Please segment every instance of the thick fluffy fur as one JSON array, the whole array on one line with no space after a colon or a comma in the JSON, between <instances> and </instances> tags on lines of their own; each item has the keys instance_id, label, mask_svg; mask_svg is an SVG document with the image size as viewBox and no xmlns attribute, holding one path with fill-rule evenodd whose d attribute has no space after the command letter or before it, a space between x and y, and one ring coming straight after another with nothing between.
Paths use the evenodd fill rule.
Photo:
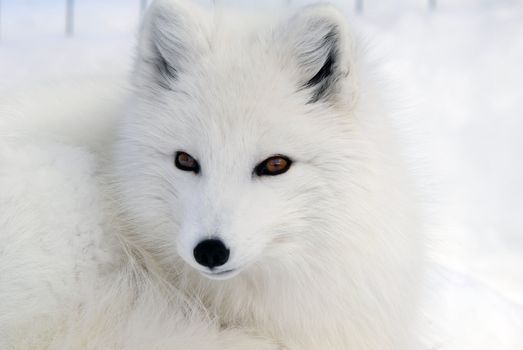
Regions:
<instances>
[{"instance_id":1,"label":"thick fluffy fur","mask_svg":"<svg viewBox=\"0 0 523 350\"><path fill-rule=\"evenodd\" d=\"M163 0L154 2L143 23L130 94L123 118L118 122L116 140L103 176L97 176L84 150L61 146L23 150L9 143L2 170L19 164L25 156L45 162L42 167L29 161L28 169L48 169L52 176L30 193L2 191L1 237L8 248L23 242L13 254L3 252L0 279L0 329L8 348L95 349L281 349L297 350L338 349L378 350L407 349L416 345L411 330L415 312L422 252L415 201L394 136L389 108L342 15L329 5L316 5L282 16L241 15L224 11L214 12L181 1ZM219 237L230 248L230 258L222 270L235 269L228 277L212 276L192 257L196 243L210 237ZM288 173L273 177L256 177L252 172L257 163L274 154L284 154L294 161ZM200 161L200 175L175 169L174 154L182 149ZM47 249L19 235L18 231L53 242ZM29 340L20 331L39 326L39 337ZM50 269L35 269L40 275L34 277L24 259ZM9 176L2 174L0 186L10 188ZM31 198L40 204L35 204L13 205ZM27 300L40 305L23 308ZM62 217L72 209L78 215ZM18 297L21 289L32 295ZM53 190L53 182L66 184ZM17 313L18 303L27 314ZM81 243L83 234L93 236ZM20 265L9 262L20 258Z\"/></svg>"}]
</instances>

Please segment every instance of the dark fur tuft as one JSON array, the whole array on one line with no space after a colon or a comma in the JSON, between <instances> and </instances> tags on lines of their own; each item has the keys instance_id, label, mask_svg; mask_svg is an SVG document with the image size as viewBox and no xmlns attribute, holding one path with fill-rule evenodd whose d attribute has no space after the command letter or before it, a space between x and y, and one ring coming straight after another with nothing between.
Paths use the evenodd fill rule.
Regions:
<instances>
[{"instance_id":1,"label":"dark fur tuft","mask_svg":"<svg viewBox=\"0 0 523 350\"><path fill-rule=\"evenodd\" d=\"M324 38L322 41L322 46L317 49L327 48L328 54L319 71L309 80L304 84L303 88L309 89L313 89L311 98L307 103L314 103L322 99L327 98L331 91L337 78L335 76L335 68L337 64L337 50L338 40L336 28L333 28Z\"/></svg>"}]
</instances>

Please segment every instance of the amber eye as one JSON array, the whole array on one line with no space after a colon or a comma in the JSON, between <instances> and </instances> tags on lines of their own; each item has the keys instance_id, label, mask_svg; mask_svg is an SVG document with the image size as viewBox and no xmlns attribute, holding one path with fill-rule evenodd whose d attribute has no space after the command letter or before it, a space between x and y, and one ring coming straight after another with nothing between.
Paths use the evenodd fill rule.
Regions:
<instances>
[{"instance_id":1,"label":"amber eye","mask_svg":"<svg viewBox=\"0 0 523 350\"><path fill-rule=\"evenodd\" d=\"M292 162L289 158L284 156L279 155L277 156L273 156L265 160L256 166L254 170L255 174L259 176L266 175L272 176L281 174L286 172L290 167Z\"/></svg>"},{"instance_id":2,"label":"amber eye","mask_svg":"<svg viewBox=\"0 0 523 350\"><path fill-rule=\"evenodd\" d=\"M178 169L185 171L191 171L197 174L199 173L200 169L199 163L191 156L188 153L180 151L176 153L175 160L175 164Z\"/></svg>"}]
</instances>

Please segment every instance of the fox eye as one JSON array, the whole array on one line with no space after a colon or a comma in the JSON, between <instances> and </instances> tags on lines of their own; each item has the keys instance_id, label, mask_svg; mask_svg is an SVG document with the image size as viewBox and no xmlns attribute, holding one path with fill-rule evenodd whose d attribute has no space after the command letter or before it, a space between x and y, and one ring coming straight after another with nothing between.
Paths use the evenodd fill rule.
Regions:
<instances>
[{"instance_id":1,"label":"fox eye","mask_svg":"<svg viewBox=\"0 0 523 350\"><path fill-rule=\"evenodd\" d=\"M200 169L199 163L190 155L186 152L178 151L175 156L175 164L178 169L185 171L191 171L197 174L199 173Z\"/></svg>"},{"instance_id":2,"label":"fox eye","mask_svg":"<svg viewBox=\"0 0 523 350\"><path fill-rule=\"evenodd\" d=\"M280 155L276 155L278 156L273 156L268 158L256 166L254 170L254 173L259 176L263 176L265 175L272 176L281 174L286 172L290 168L292 161L288 157Z\"/></svg>"}]
</instances>

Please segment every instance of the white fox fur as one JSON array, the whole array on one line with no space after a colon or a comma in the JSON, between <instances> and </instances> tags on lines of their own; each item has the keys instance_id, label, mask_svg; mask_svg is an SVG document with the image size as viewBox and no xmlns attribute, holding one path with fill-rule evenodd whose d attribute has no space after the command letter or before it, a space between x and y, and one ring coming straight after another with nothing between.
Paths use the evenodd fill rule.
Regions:
<instances>
[{"instance_id":1,"label":"white fox fur","mask_svg":"<svg viewBox=\"0 0 523 350\"><path fill-rule=\"evenodd\" d=\"M130 92L117 125L112 152L94 153L55 137L5 138L0 160L0 344L3 349L192 349L277 349L300 350L337 349L370 350L409 349L418 346L413 331L423 253L416 203L395 136L390 110L379 83L349 29L345 18L330 5L316 5L276 16L238 14L225 10L216 13L181 0L158 0L153 3L143 22ZM230 257L222 270L233 269L231 274L206 276L209 272L195 261L192 250L199 241L217 236L230 248ZM294 160L288 172L279 176L257 177L252 172L258 163L275 154L283 154ZM174 157L179 150L192 154L202 167L198 175L175 168ZM17 133L3 126L4 135ZM75 109L61 106L60 114Z\"/></svg>"}]
</instances>

